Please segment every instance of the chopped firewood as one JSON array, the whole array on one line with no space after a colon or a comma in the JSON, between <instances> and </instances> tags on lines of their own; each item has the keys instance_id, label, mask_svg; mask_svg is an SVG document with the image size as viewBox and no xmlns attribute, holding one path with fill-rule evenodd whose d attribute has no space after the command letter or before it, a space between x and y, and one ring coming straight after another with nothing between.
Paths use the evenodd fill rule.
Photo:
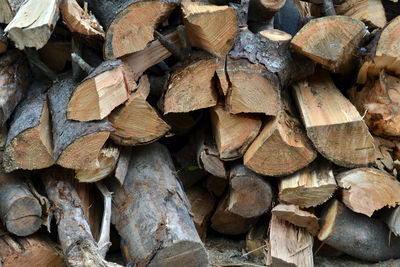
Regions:
<instances>
[{"instance_id":1,"label":"chopped firewood","mask_svg":"<svg viewBox=\"0 0 400 267\"><path fill-rule=\"evenodd\" d=\"M263 113L267 115L276 116L279 108L280 98L279 89L279 85L268 79L264 75L266 68L261 64L253 64L245 59L234 60L229 57L227 57L226 70L230 84L226 97L226 107L229 112L233 114L242 113Z\"/></svg>"},{"instance_id":2,"label":"chopped firewood","mask_svg":"<svg viewBox=\"0 0 400 267\"><path fill-rule=\"evenodd\" d=\"M89 13L87 10L83 10L79 5L76 0L62 0L60 6L60 10L63 20L71 32L75 32L83 35L88 36L100 38L104 38L105 34L103 29L96 19L93 14Z\"/></svg>"},{"instance_id":3,"label":"chopped firewood","mask_svg":"<svg viewBox=\"0 0 400 267\"><path fill-rule=\"evenodd\" d=\"M13 18L16 14L20 7L24 2L24 0L0 0L0 23L2 23L6 24L10 23Z\"/></svg>"},{"instance_id":4,"label":"chopped firewood","mask_svg":"<svg viewBox=\"0 0 400 267\"><path fill-rule=\"evenodd\" d=\"M228 92L229 87L229 83L230 83L226 69L227 56L221 58L219 58L216 70L217 79L219 87L218 88L220 92L220 95L222 95L226 96Z\"/></svg>"},{"instance_id":5,"label":"chopped firewood","mask_svg":"<svg viewBox=\"0 0 400 267\"><path fill-rule=\"evenodd\" d=\"M232 160L241 157L258 134L262 123L260 119L254 116L243 114L231 114L225 110L222 104L219 104L211 109L210 113L212 129L221 160Z\"/></svg>"},{"instance_id":6,"label":"chopped firewood","mask_svg":"<svg viewBox=\"0 0 400 267\"><path fill-rule=\"evenodd\" d=\"M321 159L322 160L317 160L305 168L289 176L282 178L279 183L279 200L286 203L298 205L303 208L314 207L326 202L330 198L331 198L337 187L335 179L329 162Z\"/></svg>"},{"instance_id":7,"label":"chopped firewood","mask_svg":"<svg viewBox=\"0 0 400 267\"><path fill-rule=\"evenodd\" d=\"M314 266L313 257L313 236L305 230L280 219L273 215L271 217L269 228L269 245L267 261L267 266L274 266L278 267L283 266L293 266L297 267L306 266Z\"/></svg>"},{"instance_id":8,"label":"chopped firewood","mask_svg":"<svg viewBox=\"0 0 400 267\"><path fill-rule=\"evenodd\" d=\"M232 166L229 177L229 198L227 211L245 218L251 218L258 217L270 209L273 197L272 189L270 183L265 178L260 176L246 168L244 165L237 163Z\"/></svg>"},{"instance_id":9,"label":"chopped firewood","mask_svg":"<svg viewBox=\"0 0 400 267\"><path fill-rule=\"evenodd\" d=\"M343 15L348 16L352 18L357 19L363 22L367 25L369 25L375 28L382 28L387 24L386 18L385 11L382 4L382 1L376 0L347 0L340 4L335 6L336 13L339 15Z\"/></svg>"},{"instance_id":10,"label":"chopped firewood","mask_svg":"<svg viewBox=\"0 0 400 267\"><path fill-rule=\"evenodd\" d=\"M120 152L118 148L114 146L110 145L111 146L106 146L100 150L98 158L99 167L93 170L75 170L75 178L82 182L91 183L99 181L105 178L111 174L115 170L119 156Z\"/></svg>"},{"instance_id":11,"label":"chopped firewood","mask_svg":"<svg viewBox=\"0 0 400 267\"><path fill-rule=\"evenodd\" d=\"M244 165L259 174L271 176L281 176L293 173L303 168L312 162L316 157L316 153L314 150L294 112L292 105L290 104L288 95L282 96L282 106L278 116L266 122L261 132L255 140L250 146L244 156Z\"/></svg>"},{"instance_id":12,"label":"chopped firewood","mask_svg":"<svg viewBox=\"0 0 400 267\"><path fill-rule=\"evenodd\" d=\"M318 151L325 157L338 165L346 167L352 167L365 166L374 162L375 158L375 152L372 138L363 119L356 109L347 98L345 98L332 81L328 73L324 71L316 74L304 81L300 82L293 86L296 100L301 116L309 137Z\"/></svg>"},{"instance_id":13,"label":"chopped firewood","mask_svg":"<svg viewBox=\"0 0 400 267\"><path fill-rule=\"evenodd\" d=\"M227 178L223 177L219 177L211 175L210 175L206 178L205 182L205 186L209 192L216 196L217 197L221 197L225 191L226 186L227 188L228 182L229 182Z\"/></svg>"},{"instance_id":14,"label":"chopped firewood","mask_svg":"<svg viewBox=\"0 0 400 267\"><path fill-rule=\"evenodd\" d=\"M129 164L132 154L132 148L130 147L123 147L120 149L120 153L117 164L116 163L115 173L114 175L120 183L122 186L123 184L125 179L128 171Z\"/></svg>"},{"instance_id":15,"label":"chopped firewood","mask_svg":"<svg viewBox=\"0 0 400 267\"><path fill-rule=\"evenodd\" d=\"M202 241L205 242L208 227L209 223L216 201L215 197L205 189L200 186L195 186L185 191L185 192L190 203L191 208L190 213L193 218L193 221L196 227L196 229Z\"/></svg>"},{"instance_id":16,"label":"chopped firewood","mask_svg":"<svg viewBox=\"0 0 400 267\"><path fill-rule=\"evenodd\" d=\"M61 267L65 266L63 255L58 245L54 243L42 234L36 234L31 236L22 238L9 235L4 235L0 237L0 256L3 267L28 266L57 267Z\"/></svg>"},{"instance_id":17,"label":"chopped firewood","mask_svg":"<svg viewBox=\"0 0 400 267\"><path fill-rule=\"evenodd\" d=\"M212 58L205 56L192 57L192 60L188 63L181 64L175 68L169 82L168 88L164 97L164 114L171 113L187 112L214 106L217 104L217 99L218 97L217 92L214 86L213 78L216 70L217 62L215 58Z\"/></svg>"},{"instance_id":18,"label":"chopped firewood","mask_svg":"<svg viewBox=\"0 0 400 267\"><path fill-rule=\"evenodd\" d=\"M182 3L182 7L184 18L184 23L188 38L192 46L203 49L217 57L224 57L231 49L234 43L234 39L237 32L238 24L235 11L232 7L209 5L198 2L191 2L187 1Z\"/></svg>"},{"instance_id":19,"label":"chopped firewood","mask_svg":"<svg viewBox=\"0 0 400 267\"><path fill-rule=\"evenodd\" d=\"M106 1L88 0L88 6L105 30L104 55L105 59L114 59L144 49L148 43L154 39L153 33L156 27L169 17L169 15L177 5L177 1L164 1L160 0L154 1L140 1L128 0Z\"/></svg>"},{"instance_id":20,"label":"chopped firewood","mask_svg":"<svg viewBox=\"0 0 400 267\"><path fill-rule=\"evenodd\" d=\"M386 172L372 168L359 168L338 174L336 177L339 187L342 188L341 193L343 203L349 208L355 212L361 213L371 217L375 210L378 210L386 206L393 207L400 203L400 182Z\"/></svg>"},{"instance_id":21,"label":"chopped firewood","mask_svg":"<svg viewBox=\"0 0 400 267\"><path fill-rule=\"evenodd\" d=\"M394 152L396 148L396 144L395 143L385 139L374 136L374 145L376 150L375 153L375 157L376 157L374 166L381 170L386 170L389 172L393 171L394 165L395 165L393 157L394 156Z\"/></svg>"},{"instance_id":22,"label":"chopped firewood","mask_svg":"<svg viewBox=\"0 0 400 267\"><path fill-rule=\"evenodd\" d=\"M319 229L318 218L312 213L308 211L302 210L297 206L293 205L279 204L272 209L272 214L281 220L287 221L288 222L299 227L305 228L309 232L315 237L318 233Z\"/></svg>"},{"instance_id":23,"label":"chopped firewood","mask_svg":"<svg viewBox=\"0 0 400 267\"><path fill-rule=\"evenodd\" d=\"M246 236L246 251L247 251L246 255L248 255L251 257L259 257L263 255L267 250L267 246L268 226L269 221L270 220L265 217L261 217L259 221L250 229Z\"/></svg>"},{"instance_id":24,"label":"chopped firewood","mask_svg":"<svg viewBox=\"0 0 400 267\"><path fill-rule=\"evenodd\" d=\"M371 39L372 39L367 46L361 48L360 52L360 66L357 77L357 84L365 84L367 81L374 80L379 76L381 70L376 67L374 59L378 43L383 30L375 31Z\"/></svg>"},{"instance_id":25,"label":"chopped firewood","mask_svg":"<svg viewBox=\"0 0 400 267\"><path fill-rule=\"evenodd\" d=\"M166 147L156 143L147 146L135 148L129 166L129 170L122 187L115 179L109 181L111 191L114 192L112 220L121 237L126 243L129 254L133 261L133 265L140 266L175 266L182 265L207 266L208 261L206 251L196 231L187 209L188 201L180 185L175 176L175 169L170 155Z\"/></svg>"},{"instance_id":26,"label":"chopped firewood","mask_svg":"<svg viewBox=\"0 0 400 267\"><path fill-rule=\"evenodd\" d=\"M108 118L115 129L115 131L111 133L111 137L117 144L124 145L134 145L150 143L155 141L162 137L170 130L170 126L165 122L162 119L158 113L146 100L150 90L150 85L147 76L142 76L136 91L130 94L126 102L111 113Z\"/></svg>"},{"instance_id":27,"label":"chopped firewood","mask_svg":"<svg viewBox=\"0 0 400 267\"><path fill-rule=\"evenodd\" d=\"M26 47L32 47L39 49L45 45L49 39L55 27L56 23L59 18L59 7L60 1L56 0L28 0L23 2L15 16L7 26L5 30L8 36L14 43L18 49L22 50Z\"/></svg>"},{"instance_id":28,"label":"chopped firewood","mask_svg":"<svg viewBox=\"0 0 400 267\"><path fill-rule=\"evenodd\" d=\"M73 121L67 119L67 108L70 97L76 86L76 84L70 74L59 77L59 80L53 85L48 94L52 124L54 151L54 160L62 167L73 169L95 169L98 165L98 155L105 142L108 138L113 128L109 122L105 119L100 121L84 122Z\"/></svg>"},{"instance_id":29,"label":"chopped firewood","mask_svg":"<svg viewBox=\"0 0 400 267\"><path fill-rule=\"evenodd\" d=\"M318 236L318 239L332 247L356 258L367 261L376 262L400 257L400 238L393 235L391 236L388 228L382 221L357 213L353 212L337 200L333 199L323 209L321 219L321 229Z\"/></svg>"},{"instance_id":30,"label":"chopped firewood","mask_svg":"<svg viewBox=\"0 0 400 267\"><path fill-rule=\"evenodd\" d=\"M347 75L354 70L356 56L360 44L363 39L368 33L365 26L361 21L344 16L330 16L316 19L315 19L306 24L293 38L291 42L292 48L297 52L308 57L333 72ZM323 33L324 37L317 36Z\"/></svg>"},{"instance_id":31,"label":"chopped firewood","mask_svg":"<svg viewBox=\"0 0 400 267\"><path fill-rule=\"evenodd\" d=\"M254 32L258 32L269 28L273 29L273 18L276 13L286 4L286 0L250 0L249 3L249 9L248 20L249 28Z\"/></svg>"}]
</instances>

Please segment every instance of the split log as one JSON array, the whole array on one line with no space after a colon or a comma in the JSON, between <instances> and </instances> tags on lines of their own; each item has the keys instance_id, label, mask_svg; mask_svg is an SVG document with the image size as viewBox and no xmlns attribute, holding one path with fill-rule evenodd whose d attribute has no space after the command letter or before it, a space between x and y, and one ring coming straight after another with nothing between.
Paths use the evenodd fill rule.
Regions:
<instances>
[{"instance_id":1,"label":"split log","mask_svg":"<svg viewBox=\"0 0 400 267\"><path fill-rule=\"evenodd\" d=\"M9 24L11 21L18 11L24 0L0 0L0 23Z\"/></svg>"},{"instance_id":2,"label":"split log","mask_svg":"<svg viewBox=\"0 0 400 267\"><path fill-rule=\"evenodd\" d=\"M60 0L28 0L23 2L15 16L7 26L5 31L18 49L22 50L26 47L32 47L39 49L45 45L49 39L54 29L59 18L59 8Z\"/></svg>"},{"instance_id":3,"label":"split log","mask_svg":"<svg viewBox=\"0 0 400 267\"><path fill-rule=\"evenodd\" d=\"M318 238L323 242L338 250L345 252L347 254L359 259L374 262L387 260L393 258L400 258L400 238L393 236L389 238L389 230L384 223L376 219L367 217L365 215L353 212L337 200L333 199L327 205L322 212L321 221L321 229Z\"/></svg>"},{"instance_id":4,"label":"split log","mask_svg":"<svg viewBox=\"0 0 400 267\"><path fill-rule=\"evenodd\" d=\"M120 150L120 154L117 162L114 175L120 183L122 186L123 184L125 179L128 171L129 164L132 154L132 148L130 147L122 147Z\"/></svg>"},{"instance_id":5,"label":"split log","mask_svg":"<svg viewBox=\"0 0 400 267\"><path fill-rule=\"evenodd\" d=\"M219 153L220 159L225 160L231 160L236 159L242 156L258 134L262 124L260 119L254 116L241 114L234 115L226 111L221 103L210 109L210 113L212 129Z\"/></svg>"},{"instance_id":6,"label":"split log","mask_svg":"<svg viewBox=\"0 0 400 267\"><path fill-rule=\"evenodd\" d=\"M229 56L224 56L226 57L220 58L219 57L218 62L216 70L217 82L220 95L226 96L228 92L229 86L230 81L229 80L226 68L227 58Z\"/></svg>"},{"instance_id":7,"label":"split log","mask_svg":"<svg viewBox=\"0 0 400 267\"><path fill-rule=\"evenodd\" d=\"M300 82L293 86L297 105L300 111L303 122L306 128L308 137L309 137L318 151L325 157L338 165L346 167L352 167L365 166L374 162L375 158L375 152L372 138L362 117L348 99L344 97L340 91L335 86L328 73L324 71L316 74L304 81Z\"/></svg>"},{"instance_id":8,"label":"split log","mask_svg":"<svg viewBox=\"0 0 400 267\"><path fill-rule=\"evenodd\" d=\"M175 177L175 169L168 151L165 147L156 142L148 146L135 148L134 155L131 159L127 176L122 187L115 179L110 181L110 189L114 192L112 220L122 239L126 242L129 254L133 260L133 265L142 266L207 266L208 261L206 251L197 233L186 207L187 199L179 183ZM131 217L133 213L137 215Z\"/></svg>"},{"instance_id":9,"label":"split log","mask_svg":"<svg viewBox=\"0 0 400 267\"><path fill-rule=\"evenodd\" d=\"M304 228L314 236L318 235L319 228L318 219L313 213L303 210L301 210L298 206L294 205L279 204L272 209L272 215L277 217L278 219L286 221L296 226Z\"/></svg>"},{"instance_id":10,"label":"split log","mask_svg":"<svg viewBox=\"0 0 400 267\"><path fill-rule=\"evenodd\" d=\"M361 21L367 25L371 26L374 28L383 28L387 22L385 12L382 1L376 0L349 0L335 6L335 10L338 15L344 15Z\"/></svg>"},{"instance_id":11,"label":"split log","mask_svg":"<svg viewBox=\"0 0 400 267\"><path fill-rule=\"evenodd\" d=\"M345 75L349 74L354 70L355 66L356 55L360 44L363 39L368 33L364 24L360 21L344 16L330 16L316 19L315 19L306 24L293 38L291 42L292 48L297 52L308 57L314 61L321 64L324 67L335 73L340 73ZM322 37L318 36L321 34L325 35Z\"/></svg>"},{"instance_id":12,"label":"split log","mask_svg":"<svg viewBox=\"0 0 400 267\"><path fill-rule=\"evenodd\" d=\"M251 0L249 2L248 19L248 23L249 27L253 32L257 32L271 28L273 30L273 19L275 15L285 4L287 0Z\"/></svg>"},{"instance_id":13,"label":"split log","mask_svg":"<svg viewBox=\"0 0 400 267\"><path fill-rule=\"evenodd\" d=\"M268 79L264 75L267 69L261 64L253 64L245 59L234 60L229 57L227 57L226 70L230 84L226 97L226 110L233 114L244 113L263 113L267 115L276 116L280 105L280 100L279 85Z\"/></svg>"},{"instance_id":14,"label":"split log","mask_svg":"<svg viewBox=\"0 0 400 267\"><path fill-rule=\"evenodd\" d=\"M197 231L202 241L205 242L207 231L209 224L210 219L212 215L216 201L215 197L205 189L199 186L195 186L185 191L191 207L190 212Z\"/></svg>"},{"instance_id":15,"label":"split log","mask_svg":"<svg viewBox=\"0 0 400 267\"><path fill-rule=\"evenodd\" d=\"M70 74L68 74L60 77L58 81L52 86L48 93L52 123L54 150L54 160L62 167L74 169L95 169L98 165L98 155L100 150L109 136L113 128L107 120L88 122L78 122L67 119L67 108L68 102L76 84Z\"/></svg>"},{"instance_id":16,"label":"split log","mask_svg":"<svg viewBox=\"0 0 400 267\"><path fill-rule=\"evenodd\" d=\"M279 183L279 201L286 203L298 205L302 208L314 207L320 205L332 197L333 194L336 190L336 182L332 172L331 164L325 160L317 160L305 168L289 176L282 178Z\"/></svg>"},{"instance_id":17,"label":"split log","mask_svg":"<svg viewBox=\"0 0 400 267\"><path fill-rule=\"evenodd\" d=\"M278 219L276 216L272 215L269 228L269 245L267 261L267 266L294 266L298 267L303 266L314 266L312 249L313 245L313 239L312 235L302 228L293 225L285 221Z\"/></svg>"},{"instance_id":18,"label":"split log","mask_svg":"<svg viewBox=\"0 0 400 267\"><path fill-rule=\"evenodd\" d=\"M400 203L400 183L394 177L383 171L371 168L360 168L341 173L336 176L336 179L341 190L342 200L345 205L350 209L355 212L361 213L371 217L375 210L378 210L386 206L393 207Z\"/></svg>"},{"instance_id":19,"label":"split log","mask_svg":"<svg viewBox=\"0 0 400 267\"><path fill-rule=\"evenodd\" d=\"M188 38L192 46L200 48L220 58L225 56L231 49L234 43L234 39L237 32L238 24L235 11L232 7L208 5L198 2L191 2L187 1L182 3L182 7L184 23Z\"/></svg>"},{"instance_id":20,"label":"split log","mask_svg":"<svg viewBox=\"0 0 400 267\"><path fill-rule=\"evenodd\" d=\"M187 112L214 106L217 104L217 92L214 87L213 79L217 66L217 62L215 58L211 58L204 55L197 57L192 57L192 60L188 63L181 64L176 67L171 77L170 78L168 88L164 96L164 104L163 106L164 114L172 113Z\"/></svg>"},{"instance_id":21,"label":"split log","mask_svg":"<svg viewBox=\"0 0 400 267\"><path fill-rule=\"evenodd\" d=\"M35 235L23 238L6 235L0 237L0 256L3 267L26 266L58 267L62 267L65 266L64 259L59 247L41 234L35 234Z\"/></svg>"},{"instance_id":22,"label":"split log","mask_svg":"<svg viewBox=\"0 0 400 267\"><path fill-rule=\"evenodd\" d=\"M147 76L142 76L139 82L137 89L132 93L130 95L127 102L113 111L109 116L109 120L115 129L115 131L111 133L111 137L117 144L124 145L135 145L151 143L161 138L170 130L170 126L162 120L161 116L157 112L146 100L150 90L150 85Z\"/></svg>"},{"instance_id":23,"label":"split log","mask_svg":"<svg viewBox=\"0 0 400 267\"><path fill-rule=\"evenodd\" d=\"M153 33L156 27L165 20L177 5L178 1L173 0L169 1L157 0L159 1L140 1L128 0L106 1L88 0L89 8L97 18L105 30L105 41L103 50L105 59L113 59L118 58L127 54L139 51L145 48L148 43L154 39Z\"/></svg>"},{"instance_id":24,"label":"split log","mask_svg":"<svg viewBox=\"0 0 400 267\"><path fill-rule=\"evenodd\" d=\"M230 173L229 199L228 204L227 211L245 218L251 218L258 217L269 210L271 207L273 196L272 189L270 183L260 176L252 172L243 165L238 163L232 166Z\"/></svg>"},{"instance_id":25,"label":"split log","mask_svg":"<svg viewBox=\"0 0 400 267\"><path fill-rule=\"evenodd\" d=\"M206 178L205 182L205 186L210 193L217 197L221 197L225 191L226 186L227 188L228 182L229 182L227 178L223 177L219 177L211 175L210 175Z\"/></svg>"},{"instance_id":26,"label":"split log","mask_svg":"<svg viewBox=\"0 0 400 267\"><path fill-rule=\"evenodd\" d=\"M278 116L266 122L261 132L248 149L244 156L244 165L255 172L263 175L274 176L281 176L293 173L303 168L312 162L316 157L316 153L314 150L294 112L293 108L289 101L288 94L282 97L282 106Z\"/></svg>"},{"instance_id":27,"label":"split log","mask_svg":"<svg viewBox=\"0 0 400 267\"><path fill-rule=\"evenodd\" d=\"M263 217L261 217L259 221L250 229L246 236L246 249L247 253L251 258L260 257L264 254L266 255L267 248L268 230L269 218Z\"/></svg>"}]
</instances>

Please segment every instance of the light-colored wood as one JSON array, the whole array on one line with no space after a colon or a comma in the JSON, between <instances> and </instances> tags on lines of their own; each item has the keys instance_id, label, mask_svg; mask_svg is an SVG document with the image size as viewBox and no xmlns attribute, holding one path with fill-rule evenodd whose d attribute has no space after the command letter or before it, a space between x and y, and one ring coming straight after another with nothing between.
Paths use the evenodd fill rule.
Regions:
<instances>
[{"instance_id":1,"label":"light-colored wood","mask_svg":"<svg viewBox=\"0 0 400 267\"><path fill-rule=\"evenodd\" d=\"M111 137L117 144L124 145L134 145L150 143L157 140L165 135L168 130L170 130L170 126L162 120L161 116L157 112L146 100L150 89L150 85L147 76L142 76L139 82L138 88L132 93L124 104L113 111L109 116L109 120L115 129L115 131L111 133Z\"/></svg>"},{"instance_id":2,"label":"light-colored wood","mask_svg":"<svg viewBox=\"0 0 400 267\"><path fill-rule=\"evenodd\" d=\"M305 168L289 176L282 178L279 183L279 201L297 205L303 208L314 207L326 202L330 198L331 198L337 187L335 179L332 172L331 165L327 160L317 160Z\"/></svg>"},{"instance_id":3,"label":"light-colored wood","mask_svg":"<svg viewBox=\"0 0 400 267\"><path fill-rule=\"evenodd\" d=\"M375 158L375 152L373 143L373 139L369 132L367 127L358 111L351 103L335 86L328 73L324 72L319 72L305 80L294 85L294 92L296 101L308 136L311 140L318 151L325 157L338 165L346 167L352 167L365 166L374 162Z\"/></svg>"},{"instance_id":4,"label":"light-colored wood","mask_svg":"<svg viewBox=\"0 0 400 267\"><path fill-rule=\"evenodd\" d=\"M375 136L374 135L375 157L376 157L374 166L381 170L385 170L389 172L389 173L393 173L393 177L398 175L393 172L397 172L394 161L396 156L394 151L397 151L396 146L397 142L392 142L391 140L385 139Z\"/></svg>"},{"instance_id":5,"label":"light-colored wood","mask_svg":"<svg viewBox=\"0 0 400 267\"><path fill-rule=\"evenodd\" d=\"M14 43L18 49L22 50L26 47L33 47L40 50L47 42L56 25L56 23L59 17L59 0L28 0L23 3L14 17L4 30L8 36Z\"/></svg>"},{"instance_id":6,"label":"light-colored wood","mask_svg":"<svg viewBox=\"0 0 400 267\"><path fill-rule=\"evenodd\" d=\"M267 261L267 266L278 267L283 267L287 266L296 267L308 266L312 267L314 266L312 249L313 245L313 239L312 235L302 228L293 225L285 221L279 219L273 215L271 217L269 229L269 245Z\"/></svg>"},{"instance_id":7,"label":"light-colored wood","mask_svg":"<svg viewBox=\"0 0 400 267\"><path fill-rule=\"evenodd\" d=\"M308 211L302 210L296 205L279 204L273 208L271 212L275 216L280 219L288 222L299 227L305 228L309 232L315 237L318 233L319 229L318 218L312 213Z\"/></svg>"},{"instance_id":8,"label":"light-colored wood","mask_svg":"<svg viewBox=\"0 0 400 267\"><path fill-rule=\"evenodd\" d=\"M372 168L360 168L344 172L337 175L336 179L341 190L343 203L349 208L355 212L361 213L371 217L374 212L386 206L393 207L400 203L400 182L386 172Z\"/></svg>"},{"instance_id":9,"label":"light-colored wood","mask_svg":"<svg viewBox=\"0 0 400 267\"><path fill-rule=\"evenodd\" d=\"M348 1L343 1L343 3L335 6L335 8L337 15L344 15L359 20L363 22L367 25L378 28L382 28L387 24L386 18L385 11L382 4L382 1L378 0L346 0Z\"/></svg>"},{"instance_id":10,"label":"light-colored wood","mask_svg":"<svg viewBox=\"0 0 400 267\"><path fill-rule=\"evenodd\" d=\"M232 7L224 6L207 5L199 2L191 2L187 1L182 3L182 9L184 17L184 23L188 38L192 46L200 48L218 57L224 57L231 49L234 43L234 39L237 32L238 24L235 11Z\"/></svg>"},{"instance_id":11,"label":"light-colored wood","mask_svg":"<svg viewBox=\"0 0 400 267\"><path fill-rule=\"evenodd\" d=\"M0 0L0 23L2 23L6 24L10 23L13 18L24 1L25 0Z\"/></svg>"},{"instance_id":12,"label":"light-colored wood","mask_svg":"<svg viewBox=\"0 0 400 267\"><path fill-rule=\"evenodd\" d=\"M127 174L128 170L129 163L132 155L132 148L130 147L121 147L120 152L120 153L117 164L116 165L114 177L120 182L121 185L123 185L125 179Z\"/></svg>"},{"instance_id":13,"label":"light-colored wood","mask_svg":"<svg viewBox=\"0 0 400 267\"><path fill-rule=\"evenodd\" d=\"M220 158L223 160L232 160L243 156L249 145L251 144L258 134L260 130L262 122L258 117L245 114L231 114L225 110L223 104L221 103L210 109L211 124L214 137L219 153Z\"/></svg>"},{"instance_id":14,"label":"light-colored wood","mask_svg":"<svg viewBox=\"0 0 400 267\"><path fill-rule=\"evenodd\" d=\"M173 113L187 112L214 106L217 104L217 92L214 86L213 79L217 65L217 62L215 58L197 58L188 63L177 67L170 78L169 85L164 97L164 114Z\"/></svg>"},{"instance_id":15,"label":"light-colored wood","mask_svg":"<svg viewBox=\"0 0 400 267\"><path fill-rule=\"evenodd\" d=\"M359 45L363 38L368 34L365 25L360 21L344 16L329 16L312 20L303 27L293 38L291 42L292 47L295 51L308 57L333 72L347 74L354 69L356 56Z\"/></svg>"},{"instance_id":16,"label":"light-colored wood","mask_svg":"<svg viewBox=\"0 0 400 267\"><path fill-rule=\"evenodd\" d=\"M220 88L220 94L226 96L229 88L229 80L226 68L227 57L223 57L218 59L218 62L216 70L216 74L218 78Z\"/></svg>"}]
</instances>

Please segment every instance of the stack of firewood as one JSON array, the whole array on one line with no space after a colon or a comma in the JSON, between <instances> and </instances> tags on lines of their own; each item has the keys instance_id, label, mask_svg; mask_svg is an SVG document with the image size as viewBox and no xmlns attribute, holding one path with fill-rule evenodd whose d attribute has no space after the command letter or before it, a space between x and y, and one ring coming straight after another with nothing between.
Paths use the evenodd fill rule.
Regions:
<instances>
[{"instance_id":1,"label":"stack of firewood","mask_svg":"<svg viewBox=\"0 0 400 267\"><path fill-rule=\"evenodd\" d=\"M208 230L228 235L241 235L251 255L265 255L268 266L313 266L313 251L336 255L338 251L362 260L376 262L400 256L400 183L397 179L400 174L400 7L388 0L245 0L239 2L226 0L192 1L168 0L137 1L129 0L0 0L0 217L3 233L0 237L0 257L2 266L122 266L105 258L108 253L118 254L124 263L133 266L208 266L208 255L204 244Z\"/></svg>"}]
</instances>

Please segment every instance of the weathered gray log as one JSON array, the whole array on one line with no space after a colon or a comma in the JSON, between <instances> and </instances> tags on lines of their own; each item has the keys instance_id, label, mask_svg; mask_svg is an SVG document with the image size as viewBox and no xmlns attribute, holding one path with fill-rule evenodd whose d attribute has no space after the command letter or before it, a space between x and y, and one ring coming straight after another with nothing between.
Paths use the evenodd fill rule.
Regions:
<instances>
[{"instance_id":1,"label":"weathered gray log","mask_svg":"<svg viewBox=\"0 0 400 267\"><path fill-rule=\"evenodd\" d=\"M179 183L176 179L175 172L171 157L167 149L157 142L147 146L137 148L133 151L134 155L131 159L127 176L122 187L116 179L109 180L110 189L114 194L112 220L121 237L125 241L134 266L207 266L208 261L206 251L198 235L194 224L187 210L188 201Z\"/></svg>"}]
</instances>

